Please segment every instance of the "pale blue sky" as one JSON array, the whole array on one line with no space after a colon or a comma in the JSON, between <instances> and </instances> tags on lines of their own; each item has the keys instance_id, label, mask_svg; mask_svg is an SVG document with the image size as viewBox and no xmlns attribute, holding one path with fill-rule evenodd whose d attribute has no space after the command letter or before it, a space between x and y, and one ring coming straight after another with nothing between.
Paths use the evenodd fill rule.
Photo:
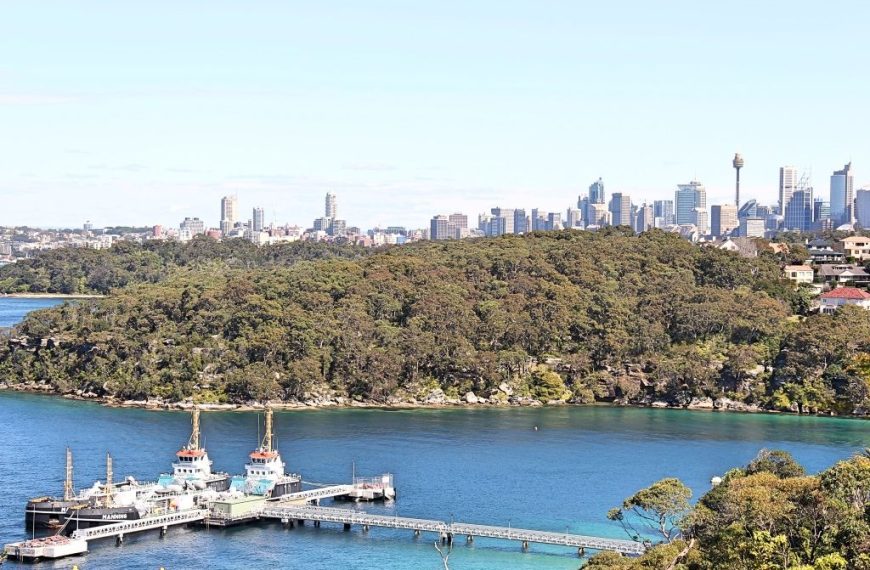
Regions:
<instances>
[{"instance_id":1,"label":"pale blue sky","mask_svg":"<svg viewBox=\"0 0 870 570\"><path fill-rule=\"evenodd\" d=\"M863 1L604 2L529 0L290 2L239 1L45 2L7 0L2 4L0 34L0 224L53 225L176 224L187 214L217 225L220 196L236 192L245 218L253 206L265 206L267 221L308 223L321 213L325 191L338 193L340 216L357 225L394 224L425 226L432 214L460 210L472 216L493 206L564 210L601 175L609 192L629 192L635 202L672 197L675 185L697 177L707 185L710 205L732 198L734 151L745 154L743 196L774 201L779 166L789 163L812 172L816 192L827 198L829 173L853 159L857 187L870 182L870 3Z\"/></svg>"}]
</instances>

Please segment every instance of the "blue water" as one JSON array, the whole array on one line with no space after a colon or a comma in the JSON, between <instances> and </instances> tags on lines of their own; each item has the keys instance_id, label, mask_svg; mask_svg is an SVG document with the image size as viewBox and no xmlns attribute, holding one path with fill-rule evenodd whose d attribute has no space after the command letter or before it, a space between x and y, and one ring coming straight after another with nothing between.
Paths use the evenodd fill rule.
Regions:
<instances>
[{"instance_id":1,"label":"blue water","mask_svg":"<svg viewBox=\"0 0 870 570\"><path fill-rule=\"evenodd\" d=\"M358 474L394 473L400 497L393 507L369 506L372 510L394 514L623 537L620 528L606 520L606 512L637 489L665 476L678 476L700 494L709 487L709 478L749 461L761 448L787 449L812 472L820 470L870 444L870 423L848 419L589 407L566 408L406 410L306 410L275 413L278 446L290 470L301 471L307 481L347 482L353 460ZM115 472L149 480L168 470L178 447L188 439L190 422L186 413L117 409L45 396L0 391L0 544L27 537L22 510L27 497L61 492L65 445L74 449L76 485L82 487L104 477L103 455L110 450L115 458ZM152 533L130 537L121 548L110 542L94 543L89 554L55 563L40 564L40 568L168 568L286 568L435 569L442 567L430 534L416 540L409 532L378 529L343 531L337 524L284 530L280 525L265 524L225 530L171 529L165 540ZM517 544L478 539L469 547L459 540L450 558L453 570L501 568L576 569L581 562L570 549L534 545L525 554ZM257 413L223 412L203 414L203 435L216 469L241 472L248 452L257 444Z\"/></svg>"},{"instance_id":2,"label":"blue water","mask_svg":"<svg viewBox=\"0 0 870 570\"><path fill-rule=\"evenodd\" d=\"M45 308L53 306L63 302L65 299L57 298L0 298L0 328L12 326L21 320L25 314L33 310Z\"/></svg>"}]
</instances>

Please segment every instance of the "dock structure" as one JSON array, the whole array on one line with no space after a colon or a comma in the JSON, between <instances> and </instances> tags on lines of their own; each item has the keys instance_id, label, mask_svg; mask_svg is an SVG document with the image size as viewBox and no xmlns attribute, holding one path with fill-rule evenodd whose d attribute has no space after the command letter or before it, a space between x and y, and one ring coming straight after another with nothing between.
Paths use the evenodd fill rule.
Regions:
<instances>
[{"instance_id":1,"label":"dock structure","mask_svg":"<svg viewBox=\"0 0 870 570\"><path fill-rule=\"evenodd\" d=\"M124 535L150 530L160 530L161 536L165 534L170 526L185 525L202 521L209 514L207 509L198 508L185 511L181 511L160 515L152 516L136 520L125 521L111 524L76 530L72 533L71 538L75 540L83 540L87 541L106 538L115 538L119 544L124 541Z\"/></svg>"},{"instance_id":2,"label":"dock structure","mask_svg":"<svg viewBox=\"0 0 870 570\"><path fill-rule=\"evenodd\" d=\"M525 549L529 543L534 543L567 546L579 549L578 553L583 554L586 549L614 551L625 555L636 556L642 555L647 549L645 544L629 540L612 539L564 533L465 523L382 515L344 509L309 506L296 506L271 504L265 506L259 515L263 518L277 519L286 524L293 521L329 522L343 524L345 529L349 529L353 524L364 528L375 527L412 530L417 534L424 532L436 533L444 542L452 542L455 536L465 536L470 542L475 537L520 541Z\"/></svg>"}]
</instances>

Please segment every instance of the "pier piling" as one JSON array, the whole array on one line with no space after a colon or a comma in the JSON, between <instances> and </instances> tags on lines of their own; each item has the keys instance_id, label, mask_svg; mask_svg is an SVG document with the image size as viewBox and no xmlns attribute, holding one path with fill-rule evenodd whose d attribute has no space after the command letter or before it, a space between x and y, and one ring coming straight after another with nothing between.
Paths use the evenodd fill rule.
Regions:
<instances>
[{"instance_id":1,"label":"pier piling","mask_svg":"<svg viewBox=\"0 0 870 570\"><path fill-rule=\"evenodd\" d=\"M351 524L349 523L345 523L344 525L344 529L345 531L349 531L351 528Z\"/></svg>"}]
</instances>

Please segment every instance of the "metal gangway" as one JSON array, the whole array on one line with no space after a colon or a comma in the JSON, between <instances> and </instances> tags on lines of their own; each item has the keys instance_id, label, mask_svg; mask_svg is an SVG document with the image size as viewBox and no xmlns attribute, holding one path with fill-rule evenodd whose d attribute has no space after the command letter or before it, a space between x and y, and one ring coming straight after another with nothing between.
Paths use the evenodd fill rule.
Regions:
<instances>
[{"instance_id":1,"label":"metal gangway","mask_svg":"<svg viewBox=\"0 0 870 570\"><path fill-rule=\"evenodd\" d=\"M127 521L83 529L78 529L71 534L72 539L82 539L88 541L97 539L113 537L122 542L125 534L158 529L164 534L169 526L174 526L202 521L208 514L208 509L193 509L160 515L151 516L135 520Z\"/></svg>"},{"instance_id":2,"label":"metal gangway","mask_svg":"<svg viewBox=\"0 0 870 570\"><path fill-rule=\"evenodd\" d=\"M353 490L353 485L332 485L314 489L283 495L273 502L279 503L303 501L315 501L326 498L331 498L346 495Z\"/></svg>"},{"instance_id":3,"label":"metal gangway","mask_svg":"<svg viewBox=\"0 0 870 570\"><path fill-rule=\"evenodd\" d=\"M470 541L475 537L520 541L524 548L533 543L568 546L577 548L581 554L586 549L612 551L627 555L641 555L648 549L645 544L633 541L517 528L463 523L375 514L345 509L309 506L295 506L271 504L265 506L260 514L262 518L278 519L285 523L296 520L304 521L341 523L348 529L353 525L358 525L364 528L376 527L413 530L417 535L421 532L436 532L443 540L452 541L454 536L466 536Z\"/></svg>"}]
</instances>

